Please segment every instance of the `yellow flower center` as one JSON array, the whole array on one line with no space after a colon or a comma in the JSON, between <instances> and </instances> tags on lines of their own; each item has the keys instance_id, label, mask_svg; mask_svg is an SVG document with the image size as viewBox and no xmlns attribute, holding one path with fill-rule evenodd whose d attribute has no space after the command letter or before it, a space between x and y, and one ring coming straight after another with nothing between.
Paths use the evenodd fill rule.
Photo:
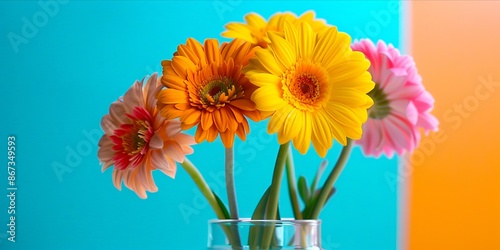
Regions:
<instances>
[{"instance_id":1,"label":"yellow flower center","mask_svg":"<svg viewBox=\"0 0 500 250\"><path fill-rule=\"evenodd\" d=\"M308 62L302 61L304 62L298 62L284 73L282 77L283 89L284 90L283 95L284 99L286 100L297 109L311 111L320 107L324 101L328 90L327 75L325 71L321 66Z\"/></svg>"}]
</instances>

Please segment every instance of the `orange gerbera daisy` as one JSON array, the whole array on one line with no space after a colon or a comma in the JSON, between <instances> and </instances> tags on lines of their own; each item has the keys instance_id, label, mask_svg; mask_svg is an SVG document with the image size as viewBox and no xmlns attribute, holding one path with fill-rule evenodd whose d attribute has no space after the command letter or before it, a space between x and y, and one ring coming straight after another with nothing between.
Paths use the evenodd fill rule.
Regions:
<instances>
[{"instance_id":1,"label":"orange gerbera daisy","mask_svg":"<svg viewBox=\"0 0 500 250\"><path fill-rule=\"evenodd\" d=\"M315 11L307 11L298 17L293 13L289 12L281 13L278 12L271 17L268 22L261 16L256 13L248 13L245 17L247 24L241 23L230 23L225 26L227 31L223 32L222 36L230 38L240 38L262 47L265 49L270 41L267 32L270 31L274 31L282 34L284 30L284 23L289 22L295 25L305 22L309 24L315 32L320 32L326 30L328 27L323 19L315 19Z\"/></svg>"},{"instance_id":2,"label":"orange gerbera daisy","mask_svg":"<svg viewBox=\"0 0 500 250\"><path fill-rule=\"evenodd\" d=\"M181 133L180 122L176 120L166 120L157 113L155 96L161 85L156 73L149 78L143 91L143 82L136 81L123 97L116 101L110 106L109 113L102 118L101 126L105 133L99 141L98 158L103 165L102 172L114 165L112 177L115 187L120 190L122 181L129 188L135 191L140 198L147 198L146 191L156 192L157 188L152 177L152 171L158 169L174 179L176 172L176 162L183 162L186 154L191 154L194 150L189 146L195 143L192 136Z\"/></svg>"},{"instance_id":3,"label":"orange gerbera daisy","mask_svg":"<svg viewBox=\"0 0 500 250\"><path fill-rule=\"evenodd\" d=\"M229 148L233 146L235 133L244 141L249 130L249 126L246 117L256 121L260 120L261 116L254 103L250 98L256 87L250 83L241 71L242 67L248 63L249 58L253 56L253 45L240 39L236 39L228 43L223 43L220 49L217 39L207 39L203 45L190 37L185 45L180 45L172 60L166 60L162 62L163 74L161 81L167 88L160 91L157 96L157 103L162 115L168 119L180 118L182 129L188 129L198 125L195 135L195 140L199 143L205 140L211 142L215 140L219 134L225 147Z\"/></svg>"}]
</instances>

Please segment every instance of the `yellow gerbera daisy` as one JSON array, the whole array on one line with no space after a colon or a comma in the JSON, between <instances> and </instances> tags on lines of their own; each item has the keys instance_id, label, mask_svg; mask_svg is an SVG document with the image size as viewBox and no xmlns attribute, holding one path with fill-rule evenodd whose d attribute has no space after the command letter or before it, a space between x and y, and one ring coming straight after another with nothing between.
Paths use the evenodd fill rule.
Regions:
<instances>
[{"instance_id":1,"label":"yellow gerbera daisy","mask_svg":"<svg viewBox=\"0 0 500 250\"><path fill-rule=\"evenodd\" d=\"M211 142L215 140L219 134L226 148L232 147L235 133L244 141L249 130L249 126L246 117L256 121L262 119L260 114L250 97L256 87L248 81L240 69L248 63L249 58L254 55L254 46L238 38L228 43L223 43L220 49L217 39L207 39L203 45L194 39L188 38L186 45L180 45L172 60L166 60L162 62L163 69L162 84L167 87L159 92L157 96L157 104L161 113L167 119L180 118L182 129L189 129L197 125L195 140L199 143L205 140Z\"/></svg>"},{"instance_id":2,"label":"yellow gerbera daisy","mask_svg":"<svg viewBox=\"0 0 500 250\"><path fill-rule=\"evenodd\" d=\"M309 24L303 21L299 26L286 22L283 36L269 32L270 43L267 49L259 48L255 52L256 58L250 60L249 65L243 69L251 82L259 87L252 95L252 99L256 104L258 109L264 112L273 112L268 125L268 133L278 133L279 144L283 144L291 140L299 152L306 153L311 141L318 154L323 158L331 147L334 139L346 146L347 138L359 139L362 133L361 126L367 119L367 110L373 103L372 99L366 94L375 87L368 70L370 63L361 52L353 52L350 46L351 39L346 33L338 32L336 27L331 27L320 33L315 32Z\"/></svg>"},{"instance_id":3,"label":"yellow gerbera daisy","mask_svg":"<svg viewBox=\"0 0 500 250\"><path fill-rule=\"evenodd\" d=\"M328 27L323 19L315 19L315 12L311 11L303 13L299 18L293 13L289 12L281 13L278 12L271 17L268 22L261 16L256 13L248 13L245 17L247 24L241 23L230 23L225 26L227 31L223 32L222 36L230 38L240 38L262 47L265 49L270 41L267 34L268 31L274 31L280 33L284 31L284 22L290 22L297 25L303 22L309 23L315 32L320 32L328 28Z\"/></svg>"}]
</instances>

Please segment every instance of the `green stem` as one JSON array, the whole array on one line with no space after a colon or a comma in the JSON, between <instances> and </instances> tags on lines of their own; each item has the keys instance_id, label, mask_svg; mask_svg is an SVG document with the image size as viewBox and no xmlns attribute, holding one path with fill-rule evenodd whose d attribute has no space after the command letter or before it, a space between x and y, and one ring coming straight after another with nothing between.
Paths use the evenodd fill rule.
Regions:
<instances>
[{"instance_id":1,"label":"green stem","mask_svg":"<svg viewBox=\"0 0 500 250\"><path fill-rule=\"evenodd\" d=\"M271 186L268 205L267 207L265 219L273 220L276 218L277 208L282 179L289 147L290 141L280 146L278 154L275 165Z\"/></svg>"},{"instance_id":2,"label":"green stem","mask_svg":"<svg viewBox=\"0 0 500 250\"><path fill-rule=\"evenodd\" d=\"M329 176L328 177L324 185L321 190L316 203L311 214L310 219L317 219L321 211L324 206L329 194L331 189L332 189L334 184L338 178L344 167L348 159L353 145L352 140L347 139L347 145L343 148L338 160Z\"/></svg>"},{"instance_id":3,"label":"green stem","mask_svg":"<svg viewBox=\"0 0 500 250\"><path fill-rule=\"evenodd\" d=\"M225 216L214 195L210 188L201 174L195 166L186 158L180 165L184 168L184 169L190 176L198 188L207 200L214 211L218 219L225 219Z\"/></svg>"},{"instance_id":4,"label":"green stem","mask_svg":"<svg viewBox=\"0 0 500 250\"><path fill-rule=\"evenodd\" d=\"M230 148L226 148L225 151L226 156L225 161L225 176L227 193L229 206L230 214L231 219L239 219L238 212L234 178L234 151L232 147Z\"/></svg>"},{"instance_id":5,"label":"green stem","mask_svg":"<svg viewBox=\"0 0 500 250\"><path fill-rule=\"evenodd\" d=\"M297 191L296 182L295 171L293 157L291 150L290 148L289 150L286 161L286 168L288 187L289 194L295 219L298 220L302 220L302 214L299 207Z\"/></svg>"},{"instance_id":6,"label":"green stem","mask_svg":"<svg viewBox=\"0 0 500 250\"><path fill-rule=\"evenodd\" d=\"M203 195L207 200L214 211L218 219L228 219L219 204L214 194L210 188L201 174L192 162L191 163L186 157L184 161L180 164L189 175ZM234 249L239 249L238 246L240 246L239 239L237 232L233 232L232 228L223 227L224 232L225 232L227 237Z\"/></svg>"},{"instance_id":7,"label":"green stem","mask_svg":"<svg viewBox=\"0 0 500 250\"><path fill-rule=\"evenodd\" d=\"M327 162L326 160L322 162L319 167L315 177L311 185L310 192L310 193L314 195L315 191L316 193L316 189L318 182L319 182L322 175L325 169L328 164L328 160Z\"/></svg>"},{"instance_id":8,"label":"green stem","mask_svg":"<svg viewBox=\"0 0 500 250\"><path fill-rule=\"evenodd\" d=\"M285 167L286 159L288 154L288 150L290 142L281 145L279 150L274 169L270 192L266 211L265 215L265 219L270 220L275 220L276 218L278 206L281 184ZM272 239L273 233L272 226L270 226L265 228L263 237L262 242L262 249L268 249Z\"/></svg>"},{"instance_id":9,"label":"green stem","mask_svg":"<svg viewBox=\"0 0 500 250\"><path fill-rule=\"evenodd\" d=\"M230 218L235 220L239 220L237 205L236 192L235 188L234 175L234 152L233 147L225 148L225 175L226 185L230 214ZM239 235L238 228L236 225L231 225L230 230L233 237L232 240L233 241L232 245L233 249L241 249L241 243Z\"/></svg>"}]
</instances>

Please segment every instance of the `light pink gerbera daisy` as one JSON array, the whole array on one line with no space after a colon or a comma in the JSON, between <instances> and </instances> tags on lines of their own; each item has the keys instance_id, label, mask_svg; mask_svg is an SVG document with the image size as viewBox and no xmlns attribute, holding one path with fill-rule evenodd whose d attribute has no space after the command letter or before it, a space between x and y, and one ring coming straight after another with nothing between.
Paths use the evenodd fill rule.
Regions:
<instances>
[{"instance_id":1,"label":"light pink gerbera daisy","mask_svg":"<svg viewBox=\"0 0 500 250\"><path fill-rule=\"evenodd\" d=\"M156 192L157 188L152 177L152 171L158 169L174 179L176 172L176 162L183 162L186 154L191 154L193 150L190 145L195 144L194 137L181 133L180 121L176 120L167 120L160 115L156 107L156 101L155 97L162 85L155 72L148 80L143 90L144 81L136 81L123 97L111 104L109 111L102 119L101 126L105 133L99 141L98 157L103 165L102 172L114 165L112 177L116 189L121 190L122 179L125 186L134 191L141 198L147 198L146 191Z\"/></svg>"},{"instance_id":2,"label":"light pink gerbera daisy","mask_svg":"<svg viewBox=\"0 0 500 250\"><path fill-rule=\"evenodd\" d=\"M384 153L391 158L395 151L399 156L406 151L412 152L420 141L420 128L426 131L437 130L438 120L429 112L433 109L434 100L430 93L423 86L421 77L417 72L413 58L407 55L400 55L399 51L390 44L388 45L381 41L375 46L371 40L364 39L351 45L353 50L363 52L371 64L369 71L376 86L368 95L373 98L374 104L369 110L369 118L363 126L363 137L355 142L361 146L365 154L377 157Z\"/></svg>"}]
</instances>

